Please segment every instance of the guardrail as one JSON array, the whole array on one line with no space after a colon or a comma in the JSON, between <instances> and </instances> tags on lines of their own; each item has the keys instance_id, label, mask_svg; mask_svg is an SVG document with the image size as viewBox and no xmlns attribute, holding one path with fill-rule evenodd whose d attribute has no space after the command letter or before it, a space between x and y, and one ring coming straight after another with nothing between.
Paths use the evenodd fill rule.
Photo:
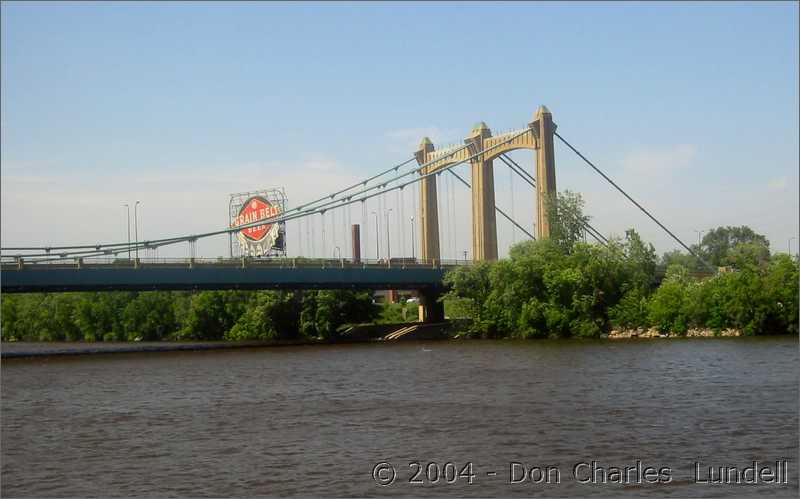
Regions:
<instances>
[{"instance_id":1,"label":"guardrail","mask_svg":"<svg viewBox=\"0 0 800 499\"><path fill-rule=\"evenodd\" d=\"M23 258L4 257L0 263L0 271L10 271L26 269L75 269L108 268L262 268L382 268L446 268L458 266L471 265L473 261L459 260L363 259L357 262L347 259L277 258L142 258L138 259L116 258L79 258L72 261L51 260L47 261L27 261Z\"/></svg>"}]
</instances>

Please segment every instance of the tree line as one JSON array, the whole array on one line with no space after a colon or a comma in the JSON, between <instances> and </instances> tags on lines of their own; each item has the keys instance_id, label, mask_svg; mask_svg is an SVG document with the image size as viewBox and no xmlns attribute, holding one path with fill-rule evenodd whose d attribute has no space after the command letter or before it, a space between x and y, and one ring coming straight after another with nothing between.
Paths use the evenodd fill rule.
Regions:
<instances>
[{"instance_id":1,"label":"tree line","mask_svg":"<svg viewBox=\"0 0 800 499\"><path fill-rule=\"evenodd\" d=\"M148 341L171 340L285 340L311 338L334 339L340 336L348 324L380 320L382 307L373 304L372 293L347 290L323 290L319 291L211 291L189 292L175 291L7 294L2 296L2 340L7 341Z\"/></svg>"},{"instance_id":2,"label":"tree line","mask_svg":"<svg viewBox=\"0 0 800 499\"><path fill-rule=\"evenodd\" d=\"M798 333L798 260L785 254L771 255L767 238L746 227L721 227L708 232L699 244L691 247L696 256L677 251L669 252L658 258L652 244L646 244L634 230L628 230L624 239L611 239L607 245L585 243L583 227L589 218L583 214L581 195L565 191L550 201L551 239L519 243L512 248L508 259L453 270L445 277L450 290L444 299L450 316L465 318L468 333L474 336L498 338L567 337L600 337L613 329L656 328L663 333L684 334L691 328L706 328L718 331L729 328L737 329L748 335ZM702 260L721 270L711 277L694 277L696 271L706 269Z\"/></svg>"}]
</instances>

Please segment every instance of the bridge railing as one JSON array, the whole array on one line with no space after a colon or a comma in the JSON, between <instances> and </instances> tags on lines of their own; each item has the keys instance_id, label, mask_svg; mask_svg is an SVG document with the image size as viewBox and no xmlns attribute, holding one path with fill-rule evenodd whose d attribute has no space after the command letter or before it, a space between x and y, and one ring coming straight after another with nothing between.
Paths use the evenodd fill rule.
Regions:
<instances>
[{"instance_id":1,"label":"bridge railing","mask_svg":"<svg viewBox=\"0 0 800 499\"><path fill-rule=\"evenodd\" d=\"M136 259L97 257L81 259L66 259L38 261L34 260L27 261L23 258L3 257L0 266L1 271L11 271L25 269L39 269L44 270L55 269L128 268L297 268L340 268L344 269L367 268L397 268L401 269L424 268L446 268L473 264L470 260L426 260L406 258L378 259L362 259L357 262L347 258L333 259L322 259L298 257L294 258L178 258L144 258Z\"/></svg>"}]
</instances>

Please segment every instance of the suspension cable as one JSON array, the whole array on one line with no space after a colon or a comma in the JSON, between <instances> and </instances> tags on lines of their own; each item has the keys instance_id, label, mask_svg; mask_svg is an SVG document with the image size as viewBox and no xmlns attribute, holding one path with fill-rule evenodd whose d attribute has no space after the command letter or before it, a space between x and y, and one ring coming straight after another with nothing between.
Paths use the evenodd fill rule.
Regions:
<instances>
[{"instance_id":1,"label":"suspension cable","mask_svg":"<svg viewBox=\"0 0 800 499\"><path fill-rule=\"evenodd\" d=\"M530 129L526 129L488 148L484 149L458 161L442 167L435 172L421 173L425 168L431 164L453 155L468 146L460 147L444 155L403 174L390 179L384 183L365 189L340 200L328 201L320 205L301 212L291 213L283 213L277 216L252 222L234 227L198 234L147 241L140 241L135 244L119 243L96 245L49 247L35 247L29 249L50 249L61 248L65 249L92 248L105 247L103 248L122 247L126 252L128 247L132 249L139 248L152 249L167 245L183 242L191 238L197 239L238 232L246 228L288 221L319 213L323 213L333 204L340 203L339 206L345 206L360 201L365 201L389 191L397 189L419 182L424 179L444 172L504 145L527 133L530 133ZM386 188L387 184L395 182L404 177L417 172L421 174L409 181ZM386 190L376 193L366 194L369 190L373 190L377 187ZM22 248L1 248L6 251L17 250L26 250ZM312 228L312 245L314 237Z\"/></svg>"},{"instance_id":2,"label":"suspension cable","mask_svg":"<svg viewBox=\"0 0 800 499\"><path fill-rule=\"evenodd\" d=\"M515 215L514 185L513 184L514 172L509 168L509 184L511 212L512 219ZM514 227L512 227L511 235L512 243L512 247L515 243L516 231Z\"/></svg>"},{"instance_id":3,"label":"suspension cable","mask_svg":"<svg viewBox=\"0 0 800 499\"><path fill-rule=\"evenodd\" d=\"M495 204L495 210L503 216L532 239L536 241L536 238L524 228L520 225L514 220L510 217ZM470 183L468 182L455 172L450 169L450 173L463 183L467 188L471 189Z\"/></svg>"},{"instance_id":4,"label":"suspension cable","mask_svg":"<svg viewBox=\"0 0 800 499\"><path fill-rule=\"evenodd\" d=\"M644 213L668 234L689 252L693 256L711 271L716 272L716 269L704 260L671 231L629 195L603 172L568 142L556 132L554 131L554 135L608 182Z\"/></svg>"},{"instance_id":5,"label":"suspension cable","mask_svg":"<svg viewBox=\"0 0 800 499\"><path fill-rule=\"evenodd\" d=\"M515 162L509 158L505 158L504 155L500 155L500 159L513 171L531 186L535 188L536 184L535 179L526 172ZM607 246L609 243L608 239L604 236L588 222L583 222L582 224L585 229L589 230L589 234L598 242ZM510 164L506 159L511 160Z\"/></svg>"},{"instance_id":6,"label":"suspension cable","mask_svg":"<svg viewBox=\"0 0 800 499\"><path fill-rule=\"evenodd\" d=\"M346 188L325 196L316 200L298 206L288 211L301 211L307 207L329 199L332 199L353 189L360 186L366 186L366 184L387 174L393 171L397 173L398 169L415 160L414 156L399 164L393 166L373 176L352 185Z\"/></svg>"}]
</instances>

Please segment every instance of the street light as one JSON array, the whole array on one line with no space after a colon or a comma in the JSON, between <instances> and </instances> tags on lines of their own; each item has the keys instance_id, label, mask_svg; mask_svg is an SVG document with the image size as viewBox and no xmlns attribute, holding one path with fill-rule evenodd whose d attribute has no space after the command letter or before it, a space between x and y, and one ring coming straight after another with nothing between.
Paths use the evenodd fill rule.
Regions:
<instances>
[{"instance_id":1,"label":"street light","mask_svg":"<svg viewBox=\"0 0 800 499\"><path fill-rule=\"evenodd\" d=\"M375 220L376 228L375 232L376 244L376 260L380 260L379 253L379 242L380 238L379 227L379 216L374 210L370 213L375 216Z\"/></svg>"},{"instance_id":2,"label":"street light","mask_svg":"<svg viewBox=\"0 0 800 499\"><path fill-rule=\"evenodd\" d=\"M414 216L410 216L411 227L412 249L412 260L416 261L415 254L415 235L414 220Z\"/></svg>"},{"instance_id":3,"label":"street light","mask_svg":"<svg viewBox=\"0 0 800 499\"><path fill-rule=\"evenodd\" d=\"M128 260L130 260L130 253L131 249L130 246L131 242L130 237L131 236L130 231L130 215L129 204L125 203L123 207L126 207L127 213L127 230Z\"/></svg>"},{"instance_id":4,"label":"street light","mask_svg":"<svg viewBox=\"0 0 800 499\"><path fill-rule=\"evenodd\" d=\"M391 256L390 246L390 242L389 219L389 213L393 212L392 211L392 208L387 209L389 210L385 210L386 225L387 243L387 260L390 260Z\"/></svg>"},{"instance_id":5,"label":"street light","mask_svg":"<svg viewBox=\"0 0 800 499\"><path fill-rule=\"evenodd\" d=\"M698 235L698 249L700 248L701 244L701 237L702 233L707 232L707 230L694 230Z\"/></svg>"},{"instance_id":6,"label":"street light","mask_svg":"<svg viewBox=\"0 0 800 499\"><path fill-rule=\"evenodd\" d=\"M791 237L788 242L788 252L790 257L792 255L791 250L791 244L792 240L796 239L796 237Z\"/></svg>"},{"instance_id":7,"label":"street light","mask_svg":"<svg viewBox=\"0 0 800 499\"><path fill-rule=\"evenodd\" d=\"M135 203L135 215L134 219L135 231L135 237L136 241L135 254L136 259L138 260L138 225L138 206L140 203L139 199Z\"/></svg>"}]
</instances>

